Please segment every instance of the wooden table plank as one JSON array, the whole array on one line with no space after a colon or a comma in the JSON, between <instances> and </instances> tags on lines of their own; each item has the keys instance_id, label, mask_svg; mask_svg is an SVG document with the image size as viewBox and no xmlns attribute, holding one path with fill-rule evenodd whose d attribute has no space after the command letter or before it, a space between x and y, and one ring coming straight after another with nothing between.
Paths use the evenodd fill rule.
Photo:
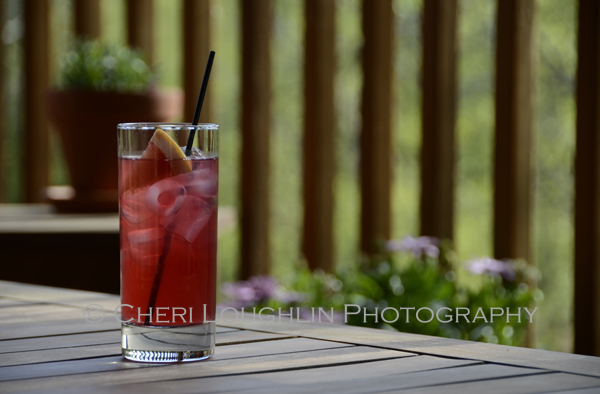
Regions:
<instances>
[{"instance_id":1,"label":"wooden table plank","mask_svg":"<svg viewBox=\"0 0 600 394\"><path fill-rule=\"evenodd\" d=\"M533 393L539 393L560 390L571 390L579 388L600 387L600 379L596 378L564 373L552 373L550 374L542 374L519 377L513 377L456 384L441 385L433 387L424 387L403 391L403 393L431 393L432 391L441 392L445 394L463 394L467 392L479 393L484 391L486 394L515 393L517 392L522 394Z\"/></svg>"},{"instance_id":2,"label":"wooden table plank","mask_svg":"<svg viewBox=\"0 0 600 394\"><path fill-rule=\"evenodd\" d=\"M230 321L222 324L234 328L260 330L317 339L322 339L403 351L457 358L480 360L490 362L521 366L541 368L588 375L600 377L600 358L587 356L533 349L499 345L414 334L377 330L362 327L315 323L307 324L284 322L270 323L257 320L252 322ZM225 314L225 319L233 319L233 315Z\"/></svg>"},{"instance_id":3,"label":"wooden table plank","mask_svg":"<svg viewBox=\"0 0 600 394\"><path fill-rule=\"evenodd\" d=\"M16 324L0 328L0 340L8 340L59 335L71 334L96 333L120 329L120 324L112 318L105 318L102 322L96 323L92 323L88 322L83 319L79 320L60 320L32 325L33 324Z\"/></svg>"},{"instance_id":4,"label":"wooden table plank","mask_svg":"<svg viewBox=\"0 0 600 394\"><path fill-rule=\"evenodd\" d=\"M40 304L38 303L33 303L28 301L18 300L7 298L0 298L0 307L12 306L21 305L27 305Z\"/></svg>"},{"instance_id":5,"label":"wooden table plank","mask_svg":"<svg viewBox=\"0 0 600 394\"><path fill-rule=\"evenodd\" d=\"M369 383L362 389L377 386L380 390L380 385L374 383L389 377L388 382L403 382L405 378L399 379L397 375L423 371L420 376L432 374L439 369L443 371L456 371L457 367L481 364L482 367L484 362L469 360L461 360L427 356L416 356L397 359L380 361L369 363L368 368L361 364L356 364L345 366L338 366L322 368L315 370L298 370L283 374L279 372L258 375L251 377L255 380L269 382L272 387L281 384L297 386L310 386L310 390L327 392L334 391L336 385L342 386L336 390L346 392L356 385L358 380L365 380ZM346 381L353 381L349 384L345 384Z\"/></svg>"},{"instance_id":6,"label":"wooden table plank","mask_svg":"<svg viewBox=\"0 0 600 394\"><path fill-rule=\"evenodd\" d=\"M315 376L308 377L309 371L294 371L286 375L279 373L263 374L251 376L251 387L257 386L262 382L269 382L268 388L264 387L260 391L266 393L276 392L284 387L293 388L298 393L330 392L359 393L371 392L375 386L378 392L393 391L418 387L428 387L431 392L438 392L436 385L471 381L503 378L509 376L527 375L535 373L540 373L544 371L525 368L496 365L480 365L462 366L458 363L454 366L450 364L446 367L433 368L427 365L432 362L428 360L420 366L409 364L407 369L399 368L395 374L392 369L385 374L379 375L380 369L375 369L352 374L345 370L331 371L335 368L324 368L317 371L322 375L322 380L315 382ZM414 359L404 361L417 361L421 358L437 359L429 356L419 356ZM481 390L472 392L483 392Z\"/></svg>"},{"instance_id":7,"label":"wooden table plank","mask_svg":"<svg viewBox=\"0 0 600 394\"><path fill-rule=\"evenodd\" d=\"M600 387L591 387L589 388L572 390L564 391L554 391L551 393L556 394L598 394L600 391Z\"/></svg>"},{"instance_id":8,"label":"wooden table plank","mask_svg":"<svg viewBox=\"0 0 600 394\"><path fill-rule=\"evenodd\" d=\"M17 367L0 367L0 381L6 381L68 375L128 370L151 367L168 367L176 364L160 363L139 363L126 360L120 357L120 351L115 355L95 359L64 361L40 364L33 364ZM342 353L370 353L369 348L361 348L355 351L353 346L346 346L330 342L305 339L278 340L277 346L266 346L262 343L247 343L236 345L223 346L208 362L199 364L185 363L185 365L202 365L215 362L252 357L266 357L297 352L320 351L331 349L352 349L348 351L342 351ZM78 348L64 350L73 353L77 352ZM400 357L408 355L406 353L398 352ZM169 379L167 374L165 379Z\"/></svg>"},{"instance_id":9,"label":"wooden table plank","mask_svg":"<svg viewBox=\"0 0 600 394\"><path fill-rule=\"evenodd\" d=\"M8 306L0 309L0 317L2 324L2 328L9 327L14 324L33 323L44 323L59 320L68 320L73 319L84 320L84 309L80 307L72 307L64 305L42 304L35 304L29 303L24 305L12 306ZM114 320L114 314L110 311L106 311L105 319L109 317Z\"/></svg>"},{"instance_id":10,"label":"wooden table plank","mask_svg":"<svg viewBox=\"0 0 600 394\"><path fill-rule=\"evenodd\" d=\"M56 349L117 343L121 342L121 333L120 329L115 329L102 332L97 332L78 334L46 336L21 339L13 339L0 341L0 354L51 349ZM224 328L216 326L216 345L247 342L252 340L252 335L244 331L228 328ZM281 334L270 334L257 333L254 339L259 340L268 335L275 337L291 338ZM240 333L239 337L226 336L221 339L221 334L235 332Z\"/></svg>"},{"instance_id":11,"label":"wooden table plank","mask_svg":"<svg viewBox=\"0 0 600 394\"><path fill-rule=\"evenodd\" d=\"M59 361L64 361L96 357L117 356L121 354L121 336L119 330L99 333L76 335L69 335L0 342L3 350L0 354L0 367ZM237 330L216 334L216 346L228 346L245 343L270 341L281 339L289 339L293 337L277 334L272 334ZM5 342L21 342L26 344L34 340L39 346L40 338L43 344L58 339L63 346L45 349L38 349L31 345L27 345L30 350L14 352L5 352ZM75 345L70 341L70 337L83 337L89 341L99 341L94 337L100 337L101 343L96 343L80 345ZM333 342L332 347L343 346ZM260 346L274 346L264 344Z\"/></svg>"},{"instance_id":12,"label":"wooden table plank","mask_svg":"<svg viewBox=\"0 0 600 394\"><path fill-rule=\"evenodd\" d=\"M481 363L477 361L447 359L427 356L419 356L388 360L321 368L302 369L290 371L234 376L229 376L225 379L218 377L179 380L176 384L177 393L216 392L246 392L250 391L263 392L273 391L278 392L305 392L336 392L352 393L357 392L372 392L374 387L381 388L377 383L381 377L389 376L390 381L402 381L404 375L398 375L414 371L429 371L439 368L447 369L459 366ZM110 392L123 393L164 393L174 389L174 381L165 381L142 384L129 384L110 387ZM353 385L343 384L349 377L359 384L359 389L353 389ZM370 378L367 385L360 385L360 378ZM332 383L327 386L326 382ZM343 390L337 387L342 386Z\"/></svg>"},{"instance_id":13,"label":"wooden table plank","mask_svg":"<svg viewBox=\"0 0 600 394\"><path fill-rule=\"evenodd\" d=\"M427 356L418 356L407 358L371 362L367 364L358 364L312 369L307 369L251 375L219 382L215 381L214 386L225 392L253 391L260 392L278 392L287 391L312 393L319 392L325 393L332 392L357 393L372 392L375 387L378 391L383 391L388 386L394 389L392 385L381 385L380 381L397 382L403 382L405 374L416 371L423 371L427 374L434 372L438 367L444 370L457 370L453 367L482 363L477 361L458 360ZM207 380L217 380L214 378L194 379L177 382L177 389L179 393L194 392L194 388L205 387ZM142 386L142 388L157 392L166 390L174 382L159 382ZM141 387L136 384L136 389Z\"/></svg>"},{"instance_id":14,"label":"wooden table plank","mask_svg":"<svg viewBox=\"0 0 600 394\"><path fill-rule=\"evenodd\" d=\"M322 351L330 349L347 349L353 346L327 341L314 340L303 338L293 338L291 339L279 340L273 343L254 342L250 343L244 343L233 346L229 345L220 347L216 350L215 356L210 360L212 362L237 358L239 359L244 358L265 356L303 352ZM256 362L253 360L247 360L250 362ZM404 352L402 355L406 355Z\"/></svg>"},{"instance_id":15,"label":"wooden table plank","mask_svg":"<svg viewBox=\"0 0 600 394\"><path fill-rule=\"evenodd\" d=\"M257 349L255 345L265 345L261 343L242 344L235 347L253 349L250 353L246 352L245 356L235 348L229 359L221 352L211 360L199 363L167 364L147 364L122 361L122 357L108 357L92 359L0 368L0 391L4 393L111 385L129 383L143 383L147 382L217 376L224 376L265 372L283 371L297 369L349 364L411 356L405 352L375 349L366 347L347 347L310 351L306 351L308 339L277 340L277 347L267 349L263 346ZM281 350L281 345L287 341L295 341L296 351L264 356L255 356L258 351L276 352ZM224 346L223 350L233 349L234 346Z\"/></svg>"},{"instance_id":16,"label":"wooden table plank","mask_svg":"<svg viewBox=\"0 0 600 394\"><path fill-rule=\"evenodd\" d=\"M34 364L62 361L87 359L97 357L117 356L121 354L121 342L117 343L97 345L40 350L15 353L8 353L0 354L0 367L20 366Z\"/></svg>"},{"instance_id":17,"label":"wooden table plank","mask_svg":"<svg viewBox=\"0 0 600 394\"><path fill-rule=\"evenodd\" d=\"M217 325L216 327L216 331L215 331L217 334L222 333L230 332L239 331L239 330L228 327L222 327Z\"/></svg>"},{"instance_id":18,"label":"wooden table plank","mask_svg":"<svg viewBox=\"0 0 600 394\"><path fill-rule=\"evenodd\" d=\"M84 319L82 311L75 311L72 313L60 313L62 319L34 322L26 322L15 324L9 324L0 326L0 340L18 339L36 337L71 334L77 334L93 332L100 332L110 330L118 330L121 326L119 322L115 320L114 316L108 313L102 321L98 322L89 322Z\"/></svg>"},{"instance_id":19,"label":"wooden table plank","mask_svg":"<svg viewBox=\"0 0 600 394\"><path fill-rule=\"evenodd\" d=\"M216 336L216 344L223 346L233 344L243 343L248 342L259 342L277 340L295 338L292 336L281 334L275 334L260 332L258 332L243 330L220 334Z\"/></svg>"},{"instance_id":20,"label":"wooden table plank","mask_svg":"<svg viewBox=\"0 0 600 394\"><path fill-rule=\"evenodd\" d=\"M0 280L0 296L4 298L8 298L19 301L65 304L76 306L84 307L93 303L102 305L108 311L109 309L114 310L120 303L120 298L119 296L102 293L59 288L47 286L35 285Z\"/></svg>"},{"instance_id":21,"label":"wooden table plank","mask_svg":"<svg viewBox=\"0 0 600 394\"><path fill-rule=\"evenodd\" d=\"M109 306L120 301L118 296L19 284L0 281L0 311L0 392L48 391L103 392L110 388L110 392L196 392L201 391L238 392L242 390L253 392L334 392L355 393L406 390L413 392L519 392L565 391L600 392L600 358L488 344L330 324L304 324L285 322L262 322L222 321L218 327L216 355L210 360L198 363L170 364L151 364L128 362L120 356L120 330ZM101 323L89 323L83 317L83 309L91 300L106 301L106 316ZM74 306L67 305L73 299Z\"/></svg>"},{"instance_id":22,"label":"wooden table plank","mask_svg":"<svg viewBox=\"0 0 600 394\"><path fill-rule=\"evenodd\" d=\"M120 343L121 335L120 330L111 330L113 331L67 335L50 336L33 338L8 340L0 341L0 360L2 354L11 353L33 351L41 351L49 349L74 348L85 346L103 345L105 344Z\"/></svg>"}]
</instances>

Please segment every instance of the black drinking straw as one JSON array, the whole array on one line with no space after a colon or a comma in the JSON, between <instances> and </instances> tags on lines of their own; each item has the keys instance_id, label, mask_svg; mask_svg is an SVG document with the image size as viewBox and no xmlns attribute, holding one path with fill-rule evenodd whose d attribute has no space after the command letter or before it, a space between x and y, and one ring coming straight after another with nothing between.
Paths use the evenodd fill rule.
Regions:
<instances>
[{"instance_id":1,"label":"black drinking straw","mask_svg":"<svg viewBox=\"0 0 600 394\"><path fill-rule=\"evenodd\" d=\"M151 319L159 291L164 269L166 258L169 252L171 240L171 226L167 227L163 247L163 249L158 261L157 268L149 300L147 313L145 319L145 325L149 325L151 323ZM192 124L195 127L198 123L200 114L207 88L215 52L211 50L208 60L193 119ZM193 142L195 135L195 128L191 129L185 151L186 156L190 156Z\"/></svg>"},{"instance_id":2,"label":"black drinking straw","mask_svg":"<svg viewBox=\"0 0 600 394\"><path fill-rule=\"evenodd\" d=\"M192 125L195 126L198 124L199 119L201 110L206 92L208 84L214 58L216 52L210 51L206 68L198 99L193 118ZM187 143L185 152L186 156L190 156L193 142L195 135L196 129L192 128L189 135Z\"/></svg>"}]
</instances>

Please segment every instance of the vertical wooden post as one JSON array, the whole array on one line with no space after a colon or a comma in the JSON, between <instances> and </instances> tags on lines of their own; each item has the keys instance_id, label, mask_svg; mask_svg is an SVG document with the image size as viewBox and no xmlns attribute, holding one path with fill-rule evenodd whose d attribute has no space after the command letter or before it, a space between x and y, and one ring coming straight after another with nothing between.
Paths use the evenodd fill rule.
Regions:
<instances>
[{"instance_id":1,"label":"vertical wooden post","mask_svg":"<svg viewBox=\"0 0 600 394\"><path fill-rule=\"evenodd\" d=\"M500 0L498 4L496 67L496 92L494 186L494 254L496 258L523 258L530 261L531 201L531 164L530 160L532 125L532 29L534 10L534 0Z\"/></svg>"},{"instance_id":2,"label":"vertical wooden post","mask_svg":"<svg viewBox=\"0 0 600 394\"><path fill-rule=\"evenodd\" d=\"M242 233L241 246L241 272L243 279L256 274L268 274L270 265L269 247L270 195L269 191L270 163L270 100L271 96L270 65L270 36L272 19L272 6L270 0L262 0L246 1L242 0L242 90L242 119L241 202L241 229Z\"/></svg>"},{"instance_id":3,"label":"vertical wooden post","mask_svg":"<svg viewBox=\"0 0 600 394\"><path fill-rule=\"evenodd\" d=\"M457 0L425 0L424 5L423 36L423 73L422 84L423 88L421 170L421 199L420 210L421 234L435 237L453 239L454 188L455 126L456 98L456 34Z\"/></svg>"},{"instance_id":4,"label":"vertical wooden post","mask_svg":"<svg viewBox=\"0 0 600 394\"><path fill-rule=\"evenodd\" d=\"M24 78L25 92L25 100L24 117L25 121L23 139L23 161L25 189L25 202L43 202L42 188L48 185L48 132L45 107L45 94L49 80L49 2L36 0L24 0L24 58L25 74Z\"/></svg>"},{"instance_id":5,"label":"vertical wooden post","mask_svg":"<svg viewBox=\"0 0 600 394\"><path fill-rule=\"evenodd\" d=\"M153 38L154 34L153 27L153 0L128 0L128 42L129 46L142 49L145 53L150 64L154 62Z\"/></svg>"},{"instance_id":6,"label":"vertical wooden post","mask_svg":"<svg viewBox=\"0 0 600 394\"><path fill-rule=\"evenodd\" d=\"M183 40L184 42L184 91L185 97L184 120L189 123L193 117L210 49L210 0L184 0L183 12L184 28ZM211 95L212 89L208 89L203 105L200 120L201 123L211 122Z\"/></svg>"},{"instance_id":7,"label":"vertical wooden post","mask_svg":"<svg viewBox=\"0 0 600 394\"><path fill-rule=\"evenodd\" d=\"M391 0L363 0L363 31L364 35L363 64L364 80L362 98L362 126L360 139L361 145L361 192L362 198L361 221L361 248L363 252L371 253L376 251L376 241L386 239L390 237L391 207L390 193L391 183L391 137L392 65L394 13Z\"/></svg>"},{"instance_id":8,"label":"vertical wooden post","mask_svg":"<svg viewBox=\"0 0 600 394\"><path fill-rule=\"evenodd\" d=\"M100 5L99 0L74 0L75 26L75 33L77 37L83 37L89 39L98 39L100 35Z\"/></svg>"},{"instance_id":9,"label":"vertical wooden post","mask_svg":"<svg viewBox=\"0 0 600 394\"><path fill-rule=\"evenodd\" d=\"M335 0L305 0L306 33L304 78L305 83L304 145L303 149L304 159L304 207L303 252L311 269L319 268L331 272L333 268L333 191L335 156L334 145L335 123L334 92L335 52Z\"/></svg>"},{"instance_id":10,"label":"vertical wooden post","mask_svg":"<svg viewBox=\"0 0 600 394\"><path fill-rule=\"evenodd\" d=\"M600 356L600 140L600 4L595 0L579 0L579 22L577 88L577 126L575 172L575 319L575 353Z\"/></svg>"},{"instance_id":11,"label":"vertical wooden post","mask_svg":"<svg viewBox=\"0 0 600 394\"><path fill-rule=\"evenodd\" d=\"M4 81L5 77L4 56L5 46L3 43L0 47L0 173L4 173L5 169L4 165L3 148L5 135L4 134L4 124L6 117L6 113L4 93ZM4 27L5 19L5 0L0 0L0 24ZM5 188L6 188L4 180L0 178L0 203L5 202L6 196Z\"/></svg>"}]
</instances>

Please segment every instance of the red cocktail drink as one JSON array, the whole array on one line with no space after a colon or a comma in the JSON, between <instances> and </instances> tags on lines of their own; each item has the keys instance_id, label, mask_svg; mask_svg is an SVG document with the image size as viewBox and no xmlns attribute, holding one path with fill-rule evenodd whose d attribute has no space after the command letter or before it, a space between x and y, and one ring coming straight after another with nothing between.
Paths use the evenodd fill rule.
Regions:
<instances>
[{"instance_id":1,"label":"red cocktail drink","mask_svg":"<svg viewBox=\"0 0 600 394\"><path fill-rule=\"evenodd\" d=\"M122 320L137 324L162 326L204 323L204 305L206 305L206 320L214 320L216 275L218 158L191 159L192 168L190 172L177 175L173 174L174 161L181 160L126 158L119 159L119 170L122 178L120 201L121 270L122 280L121 303L133 306L122 308ZM140 183L140 172L158 174L157 181L150 185L136 189L131 186ZM157 273L162 263L162 274L154 305L149 305ZM158 310L162 316L157 316L157 308L169 308ZM151 320L147 318L152 306Z\"/></svg>"},{"instance_id":2,"label":"red cocktail drink","mask_svg":"<svg viewBox=\"0 0 600 394\"><path fill-rule=\"evenodd\" d=\"M162 125L150 124L119 124L120 155L119 162L121 284L121 314L124 357L138 361L190 361L210 357L214 352L217 234L218 180L217 125L196 125L201 149L195 148L190 157L174 142L185 138L192 126L179 124Z\"/></svg>"}]
</instances>

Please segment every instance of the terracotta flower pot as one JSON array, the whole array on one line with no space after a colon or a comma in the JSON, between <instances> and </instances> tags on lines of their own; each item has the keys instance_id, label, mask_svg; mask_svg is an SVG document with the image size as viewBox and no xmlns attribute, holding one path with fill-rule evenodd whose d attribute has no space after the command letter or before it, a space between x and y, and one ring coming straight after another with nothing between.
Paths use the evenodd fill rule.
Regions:
<instances>
[{"instance_id":1,"label":"terracotta flower pot","mask_svg":"<svg viewBox=\"0 0 600 394\"><path fill-rule=\"evenodd\" d=\"M52 201L60 212L109 212L118 210L118 190L117 129L117 124L128 122L164 122L173 120L181 115L183 106L183 94L181 90L164 91L155 89L143 94L125 94L109 92L98 92L79 90L63 91L51 90L47 92L46 103L49 120L60 136L65 157L69 170L72 186L75 192L72 198L56 199Z\"/></svg>"}]
</instances>

